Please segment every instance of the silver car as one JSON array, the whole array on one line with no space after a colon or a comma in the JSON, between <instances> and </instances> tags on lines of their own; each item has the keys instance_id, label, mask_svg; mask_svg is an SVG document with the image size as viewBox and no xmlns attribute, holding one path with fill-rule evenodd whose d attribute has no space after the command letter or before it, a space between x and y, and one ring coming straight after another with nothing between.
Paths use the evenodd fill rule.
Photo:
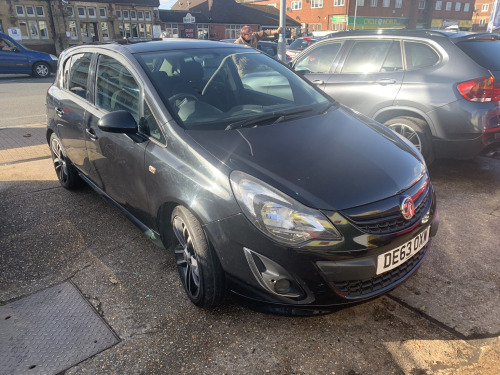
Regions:
<instances>
[{"instance_id":1,"label":"silver car","mask_svg":"<svg viewBox=\"0 0 500 375\"><path fill-rule=\"evenodd\" d=\"M292 63L293 68L335 99L357 111L388 126L408 139L419 149L429 163L435 158L470 158L481 153L495 153L500 147L500 36L496 34L478 34L443 32L424 30L369 30L340 32L311 46L300 54Z\"/></svg>"}]
</instances>

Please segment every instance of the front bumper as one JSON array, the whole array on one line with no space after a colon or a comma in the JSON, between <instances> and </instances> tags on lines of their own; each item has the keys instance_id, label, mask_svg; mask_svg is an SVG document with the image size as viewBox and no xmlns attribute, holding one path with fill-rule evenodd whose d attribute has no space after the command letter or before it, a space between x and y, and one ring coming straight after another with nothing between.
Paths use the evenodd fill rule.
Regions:
<instances>
[{"instance_id":1,"label":"front bumper","mask_svg":"<svg viewBox=\"0 0 500 375\"><path fill-rule=\"evenodd\" d=\"M330 310L342 305L355 303L376 297L392 289L410 277L421 264L429 250L431 241L407 261L387 272L377 275L377 260L378 256L403 245L430 226L429 236L435 236L439 224L439 220L433 188L429 185L428 198L418 219L405 230L395 229L392 233L390 228L379 234L367 233L366 228L360 229L359 224L347 219L338 213L326 213L344 235L344 240L325 246L317 246L311 245L298 248L292 248L280 245L267 238L250 223L242 213L208 225L204 229L217 252L230 284L232 291L252 304L265 305L273 311L292 312L301 310L320 311ZM428 213L425 224L422 219Z\"/></svg>"}]
</instances>

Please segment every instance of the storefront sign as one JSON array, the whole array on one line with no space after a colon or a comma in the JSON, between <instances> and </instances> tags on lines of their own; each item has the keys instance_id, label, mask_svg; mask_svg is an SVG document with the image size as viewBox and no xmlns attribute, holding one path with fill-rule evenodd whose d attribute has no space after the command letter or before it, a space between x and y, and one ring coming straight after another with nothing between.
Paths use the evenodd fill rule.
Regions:
<instances>
[{"instance_id":1,"label":"storefront sign","mask_svg":"<svg viewBox=\"0 0 500 375\"><path fill-rule=\"evenodd\" d=\"M390 28L404 28L408 26L409 22L408 18L380 18L360 17L356 17L356 29L367 29ZM349 17L349 21L348 24L351 29L354 27L354 23L355 17Z\"/></svg>"},{"instance_id":2,"label":"storefront sign","mask_svg":"<svg viewBox=\"0 0 500 375\"><path fill-rule=\"evenodd\" d=\"M331 16L331 23L343 23L348 21L348 17L344 15L340 16Z\"/></svg>"},{"instance_id":3,"label":"storefront sign","mask_svg":"<svg viewBox=\"0 0 500 375\"><path fill-rule=\"evenodd\" d=\"M187 24L194 23L195 23L195 17L194 17L189 13L188 12L184 18L183 16L183 23Z\"/></svg>"}]
</instances>

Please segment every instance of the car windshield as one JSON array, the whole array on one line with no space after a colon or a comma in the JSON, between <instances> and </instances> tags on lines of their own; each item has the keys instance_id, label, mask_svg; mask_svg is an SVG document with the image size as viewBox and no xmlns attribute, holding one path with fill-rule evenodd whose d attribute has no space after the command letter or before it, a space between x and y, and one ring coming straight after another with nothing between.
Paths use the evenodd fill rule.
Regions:
<instances>
[{"instance_id":1,"label":"car windshield","mask_svg":"<svg viewBox=\"0 0 500 375\"><path fill-rule=\"evenodd\" d=\"M241 48L221 48L159 51L140 54L138 58L166 106L179 124L187 129L200 130L229 130L244 127L270 124L304 116L311 116L327 108L330 100L282 64L263 54L252 50L246 51Z\"/></svg>"},{"instance_id":2,"label":"car windshield","mask_svg":"<svg viewBox=\"0 0 500 375\"><path fill-rule=\"evenodd\" d=\"M318 40L307 38L300 38L298 39L297 39L288 46L288 49L295 50L303 50L316 42Z\"/></svg>"}]
</instances>

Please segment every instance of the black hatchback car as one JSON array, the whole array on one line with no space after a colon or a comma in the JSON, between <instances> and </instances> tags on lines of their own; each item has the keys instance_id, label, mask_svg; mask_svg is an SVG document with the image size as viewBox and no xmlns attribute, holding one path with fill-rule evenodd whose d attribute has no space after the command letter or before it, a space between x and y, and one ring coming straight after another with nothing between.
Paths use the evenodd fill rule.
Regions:
<instances>
[{"instance_id":1,"label":"black hatchback car","mask_svg":"<svg viewBox=\"0 0 500 375\"><path fill-rule=\"evenodd\" d=\"M386 125L410 140L422 153L428 162L436 158L470 158L482 153L494 152L500 149L500 36L496 34L479 34L418 30L359 30L361 31L338 32L303 51L292 63L295 70L303 75L335 99L357 111Z\"/></svg>"},{"instance_id":2,"label":"black hatchback car","mask_svg":"<svg viewBox=\"0 0 500 375\"><path fill-rule=\"evenodd\" d=\"M56 171L62 185L69 189L75 188L82 179L112 202L152 239L173 250L182 283L190 300L198 306L207 307L220 303L228 290L251 302L285 313L304 311L326 311L334 306L362 301L387 292L408 278L422 263L438 226L435 194L423 159L414 146L387 128L340 105L283 65L262 53L242 46L209 41L172 40L124 45L114 43L73 47L61 53L57 80L47 93L47 137Z\"/></svg>"}]
</instances>

